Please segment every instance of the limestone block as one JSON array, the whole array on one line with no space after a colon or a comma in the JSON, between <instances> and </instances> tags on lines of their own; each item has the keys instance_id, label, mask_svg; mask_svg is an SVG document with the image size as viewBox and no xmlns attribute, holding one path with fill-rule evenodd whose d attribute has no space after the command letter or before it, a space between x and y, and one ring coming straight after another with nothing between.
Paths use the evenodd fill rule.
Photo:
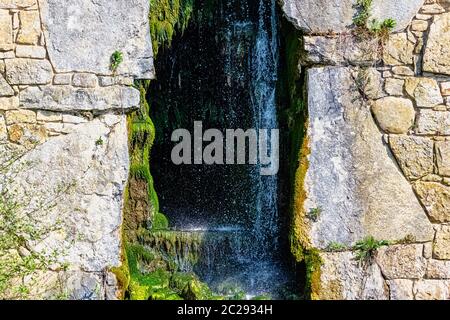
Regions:
<instances>
[{"instance_id":1,"label":"limestone block","mask_svg":"<svg viewBox=\"0 0 450 320\"><path fill-rule=\"evenodd\" d=\"M418 107L426 107L431 108L435 106L443 103L443 99L441 95L439 86L436 80L429 78L407 78L405 82L405 89L408 94L413 98L414 98Z\"/></svg>"},{"instance_id":2,"label":"limestone block","mask_svg":"<svg viewBox=\"0 0 450 320\"><path fill-rule=\"evenodd\" d=\"M430 72L450 75L450 46L447 44L450 43L450 12L435 16L432 25L431 25L425 51L423 62L423 70Z\"/></svg>"},{"instance_id":3,"label":"limestone block","mask_svg":"<svg viewBox=\"0 0 450 320\"><path fill-rule=\"evenodd\" d=\"M433 257L440 260L450 260L450 226L444 225L443 226L442 225L438 231L437 231L434 243L433 252Z\"/></svg>"},{"instance_id":4,"label":"limestone block","mask_svg":"<svg viewBox=\"0 0 450 320\"><path fill-rule=\"evenodd\" d=\"M433 173L434 165L433 157L434 153L434 144L431 139L412 136L400 135L392 135L389 139L391 149L397 160L403 172L408 179L413 180L418 179Z\"/></svg>"},{"instance_id":5,"label":"limestone block","mask_svg":"<svg viewBox=\"0 0 450 320\"><path fill-rule=\"evenodd\" d=\"M0 10L0 45L5 45L12 44L13 40L12 23L12 17L7 10Z\"/></svg>"},{"instance_id":6,"label":"limestone block","mask_svg":"<svg viewBox=\"0 0 450 320\"><path fill-rule=\"evenodd\" d=\"M153 58L148 17L149 11L149 0L67 0L63 1L57 0L47 0L40 3L49 56L52 63L58 72L84 72L108 75L112 73L110 69L110 57L116 51L123 52L123 61L119 66L117 74L125 74L139 78L150 79L154 77Z\"/></svg>"},{"instance_id":7,"label":"limestone block","mask_svg":"<svg viewBox=\"0 0 450 320\"><path fill-rule=\"evenodd\" d=\"M389 299L388 289L381 273L380 269L376 264L372 264L365 268L359 265L359 263L355 260L352 252L341 252L337 253L324 253L321 255L323 263L321 270L321 287L319 299L326 300L385 300Z\"/></svg>"},{"instance_id":8,"label":"limestone block","mask_svg":"<svg viewBox=\"0 0 450 320\"><path fill-rule=\"evenodd\" d=\"M20 103L23 108L32 109L38 109L54 111L86 111L123 110L127 110L135 108L139 106L140 98L139 92L136 88L128 87L114 86L110 87L84 88L76 88L69 86L62 85L60 86L52 86L30 87L20 92Z\"/></svg>"},{"instance_id":9,"label":"limestone block","mask_svg":"<svg viewBox=\"0 0 450 320\"><path fill-rule=\"evenodd\" d=\"M446 111L436 111L425 109L419 111L417 122L416 132L417 134L436 135L450 135L450 112Z\"/></svg>"},{"instance_id":10,"label":"limestone block","mask_svg":"<svg viewBox=\"0 0 450 320\"><path fill-rule=\"evenodd\" d=\"M450 300L450 281L440 280L421 280L414 284L414 291L416 300Z\"/></svg>"},{"instance_id":11,"label":"limestone block","mask_svg":"<svg viewBox=\"0 0 450 320\"><path fill-rule=\"evenodd\" d=\"M38 10L34 11L20 11L19 15L20 21L20 26L16 41L20 44L29 44L34 45L38 44L41 33L40 15Z\"/></svg>"},{"instance_id":12,"label":"limestone block","mask_svg":"<svg viewBox=\"0 0 450 320\"><path fill-rule=\"evenodd\" d=\"M436 143L436 160L438 171L439 174L445 176L450 176L450 141L442 141Z\"/></svg>"},{"instance_id":13,"label":"limestone block","mask_svg":"<svg viewBox=\"0 0 450 320\"><path fill-rule=\"evenodd\" d=\"M19 59L9 59L5 61L6 69L6 80L12 85L34 85L47 84L51 82L53 76L52 73L52 67L47 60L25 59L21 58Z\"/></svg>"},{"instance_id":14,"label":"limestone block","mask_svg":"<svg viewBox=\"0 0 450 320\"><path fill-rule=\"evenodd\" d=\"M372 106L372 110L379 125L385 132L398 134L405 133L412 127L415 117L415 111L412 102L408 99L393 97L387 97L375 101Z\"/></svg>"},{"instance_id":15,"label":"limestone block","mask_svg":"<svg viewBox=\"0 0 450 320\"><path fill-rule=\"evenodd\" d=\"M438 223L443 223L450 222L450 187L444 185L436 182L418 182L414 184L414 188L419 197L419 198L427 210L431 220Z\"/></svg>"},{"instance_id":16,"label":"limestone block","mask_svg":"<svg viewBox=\"0 0 450 320\"><path fill-rule=\"evenodd\" d=\"M309 212L312 208L321 208L322 212L317 222L312 223L309 234L314 247L325 248L332 241L350 245L370 234L378 239L399 240L411 234L421 241L432 241L434 234L432 227L409 183L402 174L383 142L382 134L377 127L369 108L360 96L350 70L342 67L311 68L308 72L309 146L311 153L309 157L309 168L306 174L304 187L307 196L304 205L305 212Z\"/></svg>"},{"instance_id":17,"label":"limestone block","mask_svg":"<svg viewBox=\"0 0 450 320\"><path fill-rule=\"evenodd\" d=\"M420 279L425 275L426 267L426 260L423 256L423 245L418 245L412 244L410 245L397 245L380 248L377 253L376 261L380 267L382 272L386 279Z\"/></svg>"},{"instance_id":18,"label":"limestone block","mask_svg":"<svg viewBox=\"0 0 450 320\"><path fill-rule=\"evenodd\" d=\"M383 54L383 59L386 65L413 65L413 58L414 44L408 38L406 33L398 33L390 36L387 42L384 47Z\"/></svg>"}]
</instances>

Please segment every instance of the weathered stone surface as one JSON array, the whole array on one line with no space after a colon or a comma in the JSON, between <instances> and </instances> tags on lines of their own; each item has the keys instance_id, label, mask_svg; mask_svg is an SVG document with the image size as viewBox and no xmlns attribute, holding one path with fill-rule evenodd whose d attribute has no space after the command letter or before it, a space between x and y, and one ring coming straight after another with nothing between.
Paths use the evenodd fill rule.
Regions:
<instances>
[{"instance_id":1,"label":"weathered stone surface","mask_svg":"<svg viewBox=\"0 0 450 320\"><path fill-rule=\"evenodd\" d=\"M355 6L356 0L343 0L338 3L322 0L282 0L282 8L288 19L298 28L303 31L313 33L325 33L331 30L335 32L346 32L353 23L353 18L357 12ZM375 19L382 20L389 18L394 18L397 22L395 32L406 28L425 0L380 0L373 3L371 20Z\"/></svg>"},{"instance_id":2,"label":"weathered stone surface","mask_svg":"<svg viewBox=\"0 0 450 320\"><path fill-rule=\"evenodd\" d=\"M448 81L440 83L441 93L444 96L450 96L450 81Z\"/></svg>"},{"instance_id":3,"label":"weathered stone surface","mask_svg":"<svg viewBox=\"0 0 450 320\"><path fill-rule=\"evenodd\" d=\"M1 114L0 116L0 141L6 140L7 138L7 134L6 123L4 118Z\"/></svg>"},{"instance_id":4,"label":"weathered stone surface","mask_svg":"<svg viewBox=\"0 0 450 320\"><path fill-rule=\"evenodd\" d=\"M414 300L413 290L413 286L414 282L412 280L402 279L396 279L392 280L388 280L387 282L390 290L390 299L393 300Z\"/></svg>"},{"instance_id":5,"label":"weathered stone surface","mask_svg":"<svg viewBox=\"0 0 450 320\"><path fill-rule=\"evenodd\" d=\"M356 41L354 37L347 35L342 35L337 37L317 36L304 36L304 48L305 54L303 58L305 64L311 64L348 65L346 64L359 65L372 65L378 58L377 48L379 44L376 39L372 39L360 42Z\"/></svg>"},{"instance_id":6,"label":"weathered stone surface","mask_svg":"<svg viewBox=\"0 0 450 320\"><path fill-rule=\"evenodd\" d=\"M45 86L41 87L30 87L24 90L20 94L20 103L23 108L48 110L57 111L69 111L92 110L96 111L109 110L123 110L133 108L139 106L140 97L138 90L134 88L117 86L102 88L74 88L70 86Z\"/></svg>"},{"instance_id":7,"label":"weathered stone surface","mask_svg":"<svg viewBox=\"0 0 450 320\"><path fill-rule=\"evenodd\" d=\"M53 79L53 84L58 85L69 85L71 84L72 74L56 74Z\"/></svg>"},{"instance_id":8,"label":"weathered stone surface","mask_svg":"<svg viewBox=\"0 0 450 320\"><path fill-rule=\"evenodd\" d=\"M437 231L434 243L433 252L433 257L440 260L450 260L450 226L446 225L442 225L438 231Z\"/></svg>"},{"instance_id":9,"label":"weathered stone surface","mask_svg":"<svg viewBox=\"0 0 450 320\"><path fill-rule=\"evenodd\" d=\"M123 192L128 175L129 164L126 119L125 115L106 115L84 124L76 125L72 133L64 136L55 137L34 149L25 156L24 161L33 163L33 167L20 173L15 180L20 190L33 192L34 197L45 196L45 199L58 199L47 213L45 219L62 222L62 230L52 233L42 242L31 248L38 251L50 248L65 252L58 256L59 262L69 264L71 268L78 268L90 272L101 272L106 269L120 264L120 251L121 215ZM105 142L101 146L96 143L100 137Z\"/></svg>"},{"instance_id":10,"label":"weathered stone surface","mask_svg":"<svg viewBox=\"0 0 450 320\"><path fill-rule=\"evenodd\" d=\"M376 260L385 278L392 280L393 279L419 279L424 276L426 268L426 259L422 256L423 250L423 245L418 245L413 244L409 245L398 245L380 248L377 254Z\"/></svg>"},{"instance_id":11,"label":"weathered stone surface","mask_svg":"<svg viewBox=\"0 0 450 320\"><path fill-rule=\"evenodd\" d=\"M6 96L12 96L14 95L14 91L11 86L7 83L3 76L3 75L0 74L0 95L1 97Z\"/></svg>"},{"instance_id":12,"label":"weathered stone surface","mask_svg":"<svg viewBox=\"0 0 450 320\"><path fill-rule=\"evenodd\" d=\"M1 97L0 100L0 111L3 111L17 109L19 106L19 99L15 96L11 97Z\"/></svg>"},{"instance_id":13,"label":"weathered stone surface","mask_svg":"<svg viewBox=\"0 0 450 320\"><path fill-rule=\"evenodd\" d=\"M375 101L372 106L372 110L377 121L382 130L388 133L398 133L396 134L406 133L413 125L415 117L415 113L413 105L411 101L407 99L394 97L387 97Z\"/></svg>"},{"instance_id":14,"label":"weathered stone surface","mask_svg":"<svg viewBox=\"0 0 450 320\"><path fill-rule=\"evenodd\" d=\"M440 4L436 3L431 3L424 5L421 9L421 13L426 14L437 14L445 12L445 10ZM440 0L440 2L444 3L449 0ZM432 1L430 2L434 2L436 1ZM438 1L439 3L439 0Z\"/></svg>"},{"instance_id":15,"label":"weathered stone surface","mask_svg":"<svg viewBox=\"0 0 450 320\"><path fill-rule=\"evenodd\" d=\"M46 56L46 51L44 47L40 46L21 45L17 45L16 48L16 57L23 58L27 58L44 59Z\"/></svg>"},{"instance_id":16,"label":"weathered stone surface","mask_svg":"<svg viewBox=\"0 0 450 320\"><path fill-rule=\"evenodd\" d=\"M392 68L392 72L397 75L402 76L414 76L414 71L410 68L406 66L396 66Z\"/></svg>"},{"instance_id":17,"label":"weathered stone surface","mask_svg":"<svg viewBox=\"0 0 450 320\"><path fill-rule=\"evenodd\" d=\"M440 15L435 16L429 32L423 63L423 70L425 71L450 75L450 48L447 43L450 43L450 13L445 13Z\"/></svg>"},{"instance_id":18,"label":"weathered stone surface","mask_svg":"<svg viewBox=\"0 0 450 320\"><path fill-rule=\"evenodd\" d=\"M50 122L57 122L62 121L62 114L60 113L45 111L37 111L37 121Z\"/></svg>"},{"instance_id":19,"label":"weathered stone surface","mask_svg":"<svg viewBox=\"0 0 450 320\"><path fill-rule=\"evenodd\" d=\"M426 208L430 217L433 222L441 223L450 222L450 187L441 184L436 182L418 182L414 184L414 188L419 197L420 200Z\"/></svg>"},{"instance_id":20,"label":"weathered stone surface","mask_svg":"<svg viewBox=\"0 0 450 320\"><path fill-rule=\"evenodd\" d=\"M34 45L38 43L42 31L41 30L40 18L39 11L20 11L19 15L20 19L20 26L16 42L22 44L29 44Z\"/></svg>"},{"instance_id":21,"label":"weathered stone surface","mask_svg":"<svg viewBox=\"0 0 450 320\"><path fill-rule=\"evenodd\" d=\"M434 169L433 154L434 143L431 139L412 136L398 135L392 135L389 139L391 149L399 164L403 172L407 178L413 180L421 178L429 174L432 174Z\"/></svg>"},{"instance_id":22,"label":"weathered stone surface","mask_svg":"<svg viewBox=\"0 0 450 320\"><path fill-rule=\"evenodd\" d=\"M66 123L72 123L77 124L84 123L88 122L88 120L82 117L68 114L64 114L62 117L62 121Z\"/></svg>"},{"instance_id":23,"label":"weathered stone surface","mask_svg":"<svg viewBox=\"0 0 450 320\"><path fill-rule=\"evenodd\" d=\"M383 59L386 65L413 65L413 59L414 43L409 41L406 33L398 33L390 36L389 39L384 47L383 54Z\"/></svg>"},{"instance_id":24,"label":"weathered stone surface","mask_svg":"<svg viewBox=\"0 0 450 320\"><path fill-rule=\"evenodd\" d=\"M416 300L450 300L450 281L438 280L420 280L414 284L414 292Z\"/></svg>"},{"instance_id":25,"label":"weathered stone surface","mask_svg":"<svg viewBox=\"0 0 450 320\"><path fill-rule=\"evenodd\" d=\"M0 0L0 8L7 9L11 9L26 8L36 5L36 0Z\"/></svg>"},{"instance_id":26,"label":"weathered stone surface","mask_svg":"<svg viewBox=\"0 0 450 320\"><path fill-rule=\"evenodd\" d=\"M416 31L422 32L427 31L429 25L427 21L421 20L414 20L411 25L411 30Z\"/></svg>"},{"instance_id":27,"label":"weathered stone surface","mask_svg":"<svg viewBox=\"0 0 450 320\"><path fill-rule=\"evenodd\" d=\"M398 169L382 140L382 136L374 121L369 108L364 104L359 94L349 69L336 67L310 69L308 73L308 93L309 125L308 131L310 144L309 168L305 180L305 189L307 193L305 204L306 213L313 208L321 208L322 212L318 221L312 224L310 236L315 247L324 248L332 241L350 245L369 234L379 239L399 240L411 234L421 241L431 241L434 233L426 215L407 181Z\"/></svg>"},{"instance_id":28,"label":"weathered stone surface","mask_svg":"<svg viewBox=\"0 0 450 320\"><path fill-rule=\"evenodd\" d=\"M404 83L405 81L401 79L392 78L388 78L385 82L385 90L389 95L396 96L402 96L403 94Z\"/></svg>"},{"instance_id":29,"label":"weathered stone surface","mask_svg":"<svg viewBox=\"0 0 450 320\"><path fill-rule=\"evenodd\" d=\"M432 242L426 242L428 243L424 243L424 247L423 254L424 258L429 259L431 259L432 258L433 244Z\"/></svg>"},{"instance_id":30,"label":"weathered stone surface","mask_svg":"<svg viewBox=\"0 0 450 320\"><path fill-rule=\"evenodd\" d=\"M450 112L441 111L425 110L423 109L419 111L416 130L417 134L438 135L450 135Z\"/></svg>"},{"instance_id":31,"label":"weathered stone surface","mask_svg":"<svg viewBox=\"0 0 450 320\"><path fill-rule=\"evenodd\" d=\"M450 176L450 141L443 141L441 142L437 142L436 145L436 160L438 171L439 174L445 176Z\"/></svg>"},{"instance_id":32,"label":"weathered stone surface","mask_svg":"<svg viewBox=\"0 0 450 320\"><path fill-rule=\"evenodd\" d=\"M12 26L12 17L9 13L9 12L5 10L1 10L0 13L0 43L1 45L5 45L12 44L13 39Z\"/></svg>"},{"instance_id":33,"label":"weathered stone surface","mask_svg":"<svg viewBox=\"0 0 450 320\"><path fill-rule=\"evenodd\" d=\"M15 85L32 85L47 84L51 82L52 78L52 67L47 60L23 59L9 59L5 61L6 69L6 79L10 84Z\"/></svg>"},{"instance_id":34,"label":"weathered stone surface","mask_svg":"<svg viewBox=\"0 0 450 320\"><path fill-rule=\"evenodd\" d=\"M407 78L405 82L405 89L408 94L413 98L414 98L418 107L427 107L431 108L435 106L443 103L443 99L440 93L439 86L435 79L427 78L419 78Z\"/></svg>"},{"instance_id":35,"label":"weathered stone surface","mask_svg":"<svg viewBox=\"0 0 450 320\"><path fill-rule=\"evenodd\" d=\"M47 136L47 132L44 126L36 124L28 123L19 123L8 126L8 132L9 140L14 143L24 147L24 148L29 149L33 148L38 144L42 143L46 140Z\"/></svg>"},{"instance_id":36,"label":"weathered stone surface","mask_svg":"<svg viewBox=\"0 0 450 320\"><path fill-rule=\"evenodd\" d=\"M41 9L50 59L58 72L89 72L101 74L111 74L110 65L110 57L117 50L123 52L123 61L117 70L118 74L127 74L140 78L153 78L154 74L152 49L150 40L148 16L149 10L149 0L131 0L127 1L117 0L67 0L63 2L59 0L48 0L41 3Z\"/></svg>"},{"instance_id":37,"label":"weathered stone surface","mask_svg":"<svg viewBox=\"0 0 450 320\"><path fill-rule=\"evenodd\" d=\"M34 111L26 110L14 110L10 111L6 111L6 122L9 126L9 124L22 123L35 123L36 121L36 114Z\"/></svg>"},{"instance_id":38,"label":"weathered stone surface","mask_svg":"<svg viewBox=\"0 0 450 320\"><path fill-rule=\"evenodd\" d=\"M94 74L82 73L78 73L73 76L72 82L73 86L77 87L90 88L94 88L97 84L97 76Z\"/></svg>"},{"instance_id":39,"label":"weathered stone surface","mask_svg":"<svg viewBox=\"0 0 450 320\"><path fill-rule=\"evenodd\" d=\"M428 261L428 263L426 273L426 278L431 279L450 279L450 261L446 261L434 260L433 259Z\"/></svg>"},{"instance_id":40,"label":"weathered stone surface","mask_svg":"<svg viewBox=\"0 0 450 320\"><path fill-rule=\"evenodd\" d=\"M386 300L389 298L387 285L385 283L379 267L375 264L370 265L366 269L360 266L355 260L352 252L342 252L338 253L322 253L323 264L321 268L321 289L319 299L328 300Z\"/></svg>"},{"instance_id":41,"label":"weathered stone surface","mask_svg":"<svg viewBox=\"0 0 450 320\"><path fill-rule=\"evenodd\" d=\"M368 99L378 99L387 95L383 92L383 80L380 72L373 68L367 68L362 76L366 79L364 79L365 82L363 90L365 95ZM356 72L356 77L358 77L358 73L362 71Z\"/></svg>"},{"instance_id":42,"label":"weathered stone surface","mask_svg":"<svg viewBox=\"0 0 450 320\"><path fill-rule=\"evenodd\" d=\"M115 84L115 78L110 76L103 76L99 77L99 82L100 86L111 86Z\"/></svg>"}]
</instances>

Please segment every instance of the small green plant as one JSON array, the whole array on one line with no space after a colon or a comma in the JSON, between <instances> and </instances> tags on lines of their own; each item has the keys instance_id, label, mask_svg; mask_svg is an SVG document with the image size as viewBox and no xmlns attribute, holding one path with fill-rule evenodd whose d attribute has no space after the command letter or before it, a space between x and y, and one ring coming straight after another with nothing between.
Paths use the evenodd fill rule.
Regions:
<instances>
[{"instance_id":1,"label":"small green plant","mask_svg":"<svg viewBox=\"0 0 450 320\"><path fill-rule=\"evenodd\" d=\"M333 252L337 252L346 250L348 248L345 245L337 242L331 241L326 248L326 251Z\"/></svg>"},{"instance_id":2,"label":"small green plant","mask_svg":"<svg viewBox=\"0 0 450 320\"><path fill-rule=\"evenodd\" d=\"M356 27L356 31L358 36L363 38L366 37L378 37L382 39L386 39L391 31L395 28L397 24L395 20L391 18L386 19L382 21L375 20L369 21L373 0L357 0L356 6L359 11L353 19L353 22Z\"/></svg>"},{"instance_id":3,"label":"small green plant","mask_svg":"<svg viewBox=\"0 0 450 320\"><path fill-rule=\"evenodd\" d=\"M110 66L111 71L116 72L119 66L123 61L123 53L119 51L115 51L112 55L111 57Z\"/></svg>"},{"instance_id":4,"label":"small green plant","mask_svg":"<svg viewBox=\"0 0 450 320\"><path fill-rule=\"evenodd\" d=\"M357 1L356 5L359 10L359 11L355 17L353 18L353 22L356 26L361 27L365 27L367 24L368 20L370 16L371 7L372 7L373 0L357 0Z\"/></svg>"},{"instance_id":5,"label":"small green plant","mask_svg":"<svg viewBox=\"0 0 450 320\"><path fill-rule=\"evenodd\" d=\"M391 244L387 241L383 240L376 240L373 236L369 236L356 243L353 248L355 251L355 255L356 260L360 262L361 264L370 263L374 257L378 249L382 247Z\"/></svg>"},{"instance_id":6,"label":"small green plant","mask_svg":"<svg viewBox=\"0 0 450 320\"><path fill-rule=\"evenodd\" d=\"M96 141L96 143L95 141L96 146L102 146L104 143L103 139L101 138L103 137L99 137Z\"/></svg>"},{"instance_id":7,"label":"small green plant","mask_svg":"<svg viewBox=\"0 0 450 320\"><path fill-rule=\"evenodd\" d=\"M319 207L315 208L313 208L308 212L307 217L311 220L315 222L317 222L322 212L322 209Z\"/></svg>"}]
</instances>

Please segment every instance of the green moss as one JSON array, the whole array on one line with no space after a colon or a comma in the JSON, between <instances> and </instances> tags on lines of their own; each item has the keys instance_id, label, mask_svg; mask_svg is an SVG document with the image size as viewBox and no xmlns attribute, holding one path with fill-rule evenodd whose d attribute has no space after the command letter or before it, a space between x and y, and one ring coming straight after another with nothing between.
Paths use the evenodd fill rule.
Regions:
<instances>
[{"instance_id":1,"label":"green moss","mask_svg":"<svg viewBox=\"0 0 450 320\"><path fill-rule=\"evenodd\" d=\"M390 18L380 21L375 19L369 20L371 13L373 2L373 0L357 0L356 5L358 12L353 19L353 22L356 27L355 33L357 37L361 38L378 37L383 40L387 38L389 34L395 27L397 23L394 19Z\"/></svg>"},{"instance_id":2,"label":"green moss","mask_svg":"<svg viewBox=\"0 0 450 320\"><path fill-rule=\"evenodd\" d=\"M323 263L320 255L320 251L317 249L310 249L305 251L304 258L305 256L306 274L306 283L305 292L306 296L313 300L317 300L320 296L321 282L321 267Z\"/></svg>"},{"instance_id":3,"label":"green moss","mask_svg":"<svg viewBox=\"0 0 450 320\"><path fill-rule=\"evenodd\" d=\"M169 227L169 221L167 217L163 214L161 213L157 213L154 217L153 219L152 230L156 231L157 230L167 230Z\"/></svg>"},{"instance_id":4,"label":"green moss","mask_svg":"<svg viewBox=\"0 0 450 320\"><path fill-rule=\"evenodd\" d=\"M305 297L316 299L320 292L320 271L322 263L320 256L320 251L312 247L309 237L309 226L308 217L310 213L305 211L304 205L307 195L304 188L306 175L309 167L308 158L310 154L310 148L309 137L307 136L308 120L306 81L306 74L301 74L299 63L302 50L301 35L285 20L283 24L284 45L286 66L282 76L286 92L283 99L288 102L287 117L289 130L290 150L289 161L291 186L291 221L289 235L291 253L296 263L305 265ZM320 210L316 208L314 218L317 218Z\"/></svg>"},{"instance_id":5,"label":"green moss","mask_svg":"<svg viewBox=\"0 0 450 320\"><path fill-rule=\"evenodd\" d=\"M194 8L194 0L150 0L150 12L149 16L150 28L154 54L156 58L159 49L165 46L170 46L174 35L177 31L182 32L187 28L188 23L191 18Z\"/></svg>"}]
</instances>

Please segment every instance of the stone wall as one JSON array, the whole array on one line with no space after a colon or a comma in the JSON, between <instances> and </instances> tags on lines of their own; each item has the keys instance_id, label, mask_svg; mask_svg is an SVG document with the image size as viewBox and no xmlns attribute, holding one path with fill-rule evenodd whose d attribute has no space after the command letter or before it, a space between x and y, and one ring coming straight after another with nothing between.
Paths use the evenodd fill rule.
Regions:
<instances>
[{"instance_id":1,"label":"stone wall","mask_svg":"<svg viewBox=\"0 0 450 320\"><path fill-rule=\"evenodd\" d=\"M126 114L139 107L139 91L132 86L135 79L153 79L153 62L148 20L149 0L0 0L0 159L3 164L13 157L17 157L21 169L14 172L11 189L18 190L18 201L28 201L23 206L42 212L37 222L43 224L57 221L61 224L39 242L28 243L25 249L40 252L57 250L58 260L46 271L40 271L40 285L34 285L30 297L54 297L56 284L63 289L65 297L77 299L112 299L116 297L116 280L109 268L120 265L120 250L123 194L128 176L129 163ZM123 53L123 61L115 72L110 70L110 57L116 50ZM45 206L37 204L45 201Z\"/></svg>"},{"instance_id":2,"label":"stone wall","mask_svg":"<svg viewBox=\"0 0 450 320\"><path fill-rule=\"evenodd\" d=\"M373 17L379 19L396 18L397 28L387 41L369 38L357 39L351 30L352 18L356 14L355 1L343 1L338 5L331 5L328 1L284 0L283 7L288 19L304 33L301 66L307 77L309 121L308 130L308 167L302 188L307 193L301 209L296 214L302 222L304 237L303 244L307 249L316 248L320 250L323 264L320 270L319 282L312 294L316 299L450 299L450 26L450 2L433 0L375 1L372 9ZM356 261L352 245L368 236L390 241L391 245L381 248L369 264L362 264ZM321 212L317 218L308 217L310 211Z\"/></svg>"}]
</instances>

